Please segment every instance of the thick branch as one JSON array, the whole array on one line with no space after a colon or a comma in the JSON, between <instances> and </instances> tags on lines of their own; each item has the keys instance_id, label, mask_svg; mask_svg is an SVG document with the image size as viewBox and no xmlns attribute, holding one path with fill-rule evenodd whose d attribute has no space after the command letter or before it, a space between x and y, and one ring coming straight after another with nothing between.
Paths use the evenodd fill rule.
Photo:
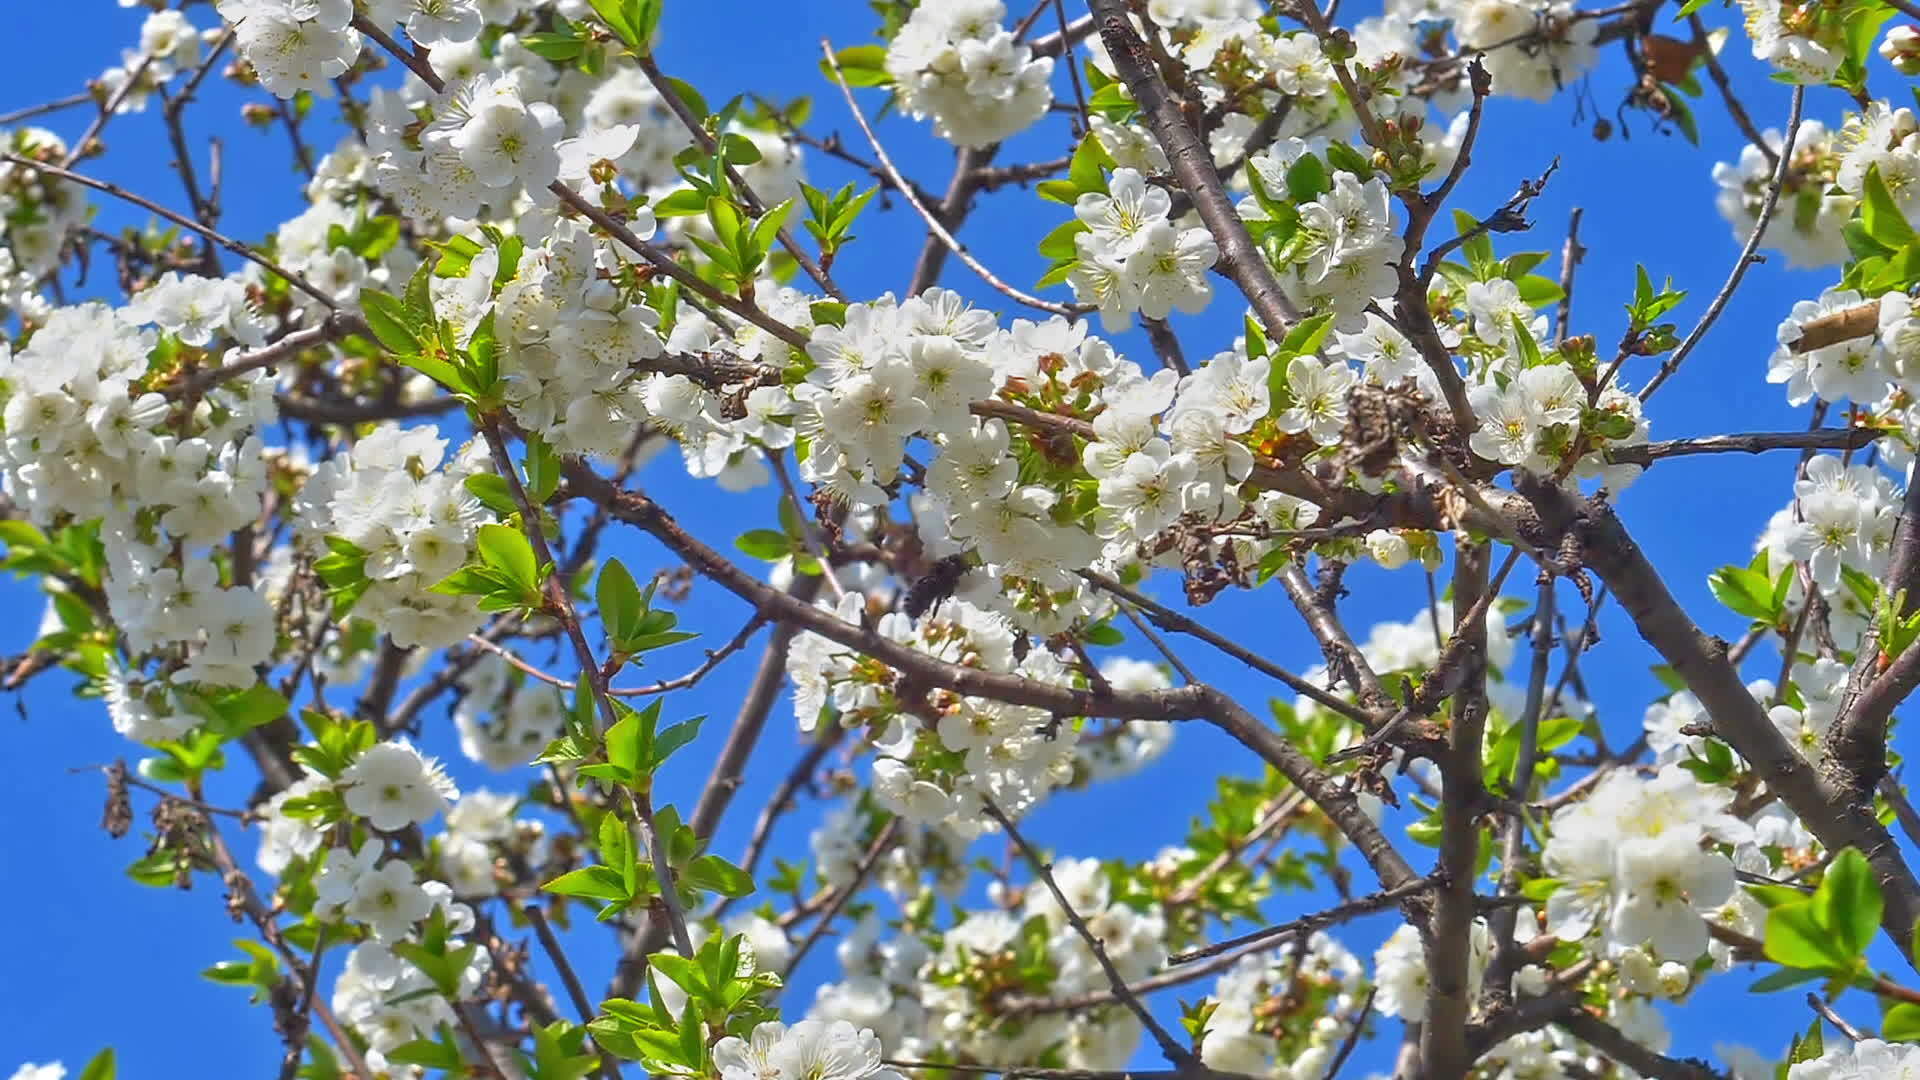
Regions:
<instances>
[{"instance_id":1,"label":"thick branch","mask_svg":"<svg viewBox=\"0 0 1920 1080\"><path fill-rule=\"evenodd\" d=\"M1662 655L1706 708L1716 735L1733 747L1827 849L1858 848L1871 863L1885 898L1883 925L1910 964L1912 929L1920 914L1920 885L1870 806L1841 793L1837 797L1770 720L1764 707L1750 694L1728 655L1727 643L1704 633L1679 605L1659 575L1613 513L1602 503L1579 504L1565 491L1529 474L1515 473L1516 486L1536 507L1546 534L1557 537L1572 531L1579 543L1585 565L1602 577L1645 639Z\"/></svg>"}]
</instances>

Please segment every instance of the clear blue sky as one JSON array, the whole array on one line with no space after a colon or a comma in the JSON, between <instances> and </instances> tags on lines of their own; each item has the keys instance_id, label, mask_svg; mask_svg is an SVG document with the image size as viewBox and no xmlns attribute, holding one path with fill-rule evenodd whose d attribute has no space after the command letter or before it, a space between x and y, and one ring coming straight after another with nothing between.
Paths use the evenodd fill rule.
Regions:
<instances>
[{"instance_id":1,"label":"clear blue sky","mask_svg":"<svg viewBox=\"0 0 1920 1080\"><path fill-rule=\"evenodd\" d=\"M227 955L243 928L226 921L215 880L201 877L191 893L140 889L121 873L144 850L137 832L117 842L98 829L102 783L72 769L134 755L96 703L70 698L68 674L38 678L14 710L0 702L0 823L0 924L10 927L0 982L0 1076L19 1062L63 1058L75 1068L104 1043L117 1044L124 1077L267 1075L281 1053L267 1013L196 973ZM1584 206L1587 256L1576 291L1576 330L1614 341L1637 260L1693 292L1678 316L1685 327L1722 282L1737 249L1713 206L1712 161L1737 155L1740 140L1713 99L1697 105L1706 151L1649 131L1643 113L1629 116L1633 139L1595 143L1570 94L1544 106L1496 100L1455 205L1485 214L1560 154L1561 168L1533 208L1534 232L1503 238L1499 251L1558 250L1570 208ZM841 100L815 69L820 36L844 45L867 41L873 21L864 3L669 0L661 64L717 103L738 92L815 97L813 129L860 141ZM1712 603L1704 579L1719 564L1745 561L1766 518L1790 496L1791 455L1680 459L1655 468L1620 500L1625 517L1685 605L1729 639L1745 627ZM1756 268L1710 338L1656 403L1654 437L1804 427L1806 417L1763 380L1776 322L1795 300L1814 295L1831 279L1826 272L1789 272L1776 263ZM1090 792L1059 795L1033 815L1031 837L1068 855L1141 858L1179 841L1224 760L1252 773L1256 765L1208 731L1183 727L1171 753L1144 774ZM0 83L0 112L75 92L135 38L141 15L98 0L77 5L7 4L15 48ZM251 240L298 210L300 194L282 132L247 130L237 118L241 97L213 84L189 122L196 147L217 133L226 143L226 229ZM1807 1017L1795 994L1743 997L1746 974L1716 978L1676 1031L1677 1052L1706 1054L1718 1040L1747 1041L1774 1055ZM986 202L962 237L1009 280L1029 283L1041 273L1032 245L1065 211L1017 189ZM1629 737L1659 686L1648 672L1652 654L1611 608L1601 653L1586 667L1609 731ZM659 458L641 482L716 545L773 519L769 493L731 497L685 479L676 453ZM1278 592L1224 596L1203 613L1211 624L1292 668L1310 667L1318 652ZM156 113L116 118L106 137L111 154L87 167L177 208L183 204ZM870 218L836 275L856 297L904 287L922 231L908 210ZM685 801L697 788L755 663L757 643L693 691L669 699L668 715L712 714L714 719L664 796ZM783 702L716 850L738 853L765 791L784 773L798 741ZM1358 632L1377 619L1407 619L1425 603L1420 577L1355 571L1345 613ZM944 187L950 156L924 126L892 117L880 128L897 160L928 188ZM1726 59L1760 126L1783 124L1788 96L1749 60L1737 30ZM1204 318L1178 320L1189 356L1201 360L1229 342L1240 306L1222 302ZM684 612L684 624L724 639L745 616L744 608L703 583ZM0 634L0 653L24 648L40 618L41 599L26 585L0 583L13 614ZM1191 645L1181 652L1203 675L1257 703L1279 690ZM463 788L515 786L465 763L442 716L425 745L450 763ZM1610 47L1590 86L1608 116L1630 85L1617 47ZM604 985L612 955L600 938L582 937L573 953L591 989ZM1001 160L1038 160L1064 151L1060 127L1016 140ZM788 1012L802 1012L818 980L833 977L830 949L820 949L800 973ZM610 549L641 573L669 563L657 547L622 538ZM789 817L774 851L801 859L812 808ZM1342 935L1365 958L1392 924L1376 919ZM1813 91L1807 115L1835 124L1845 103L1838 91ZM956 262L943 282L992 307L997 299ZM1276 919L1314 909L1324 898L1287 894L1270 905ZM239 768L211 796L237 805L254 782ZM853 177L814 154L809 172L821 187ZM89 119L83 109L50 120L71 139ZM661 658L663 674L692 665L698 646ZM103 203L100 219L111 227L140 220ZM1772 675L1778 659L1763 650L1750 675ZM1145 342L1130 335L1120 347L1145 360ZM1654 366L1645 360L1626 374L1637 385ZM191 15L204 26L212 12L198 4Z\"/></svg>"}]
</instances>

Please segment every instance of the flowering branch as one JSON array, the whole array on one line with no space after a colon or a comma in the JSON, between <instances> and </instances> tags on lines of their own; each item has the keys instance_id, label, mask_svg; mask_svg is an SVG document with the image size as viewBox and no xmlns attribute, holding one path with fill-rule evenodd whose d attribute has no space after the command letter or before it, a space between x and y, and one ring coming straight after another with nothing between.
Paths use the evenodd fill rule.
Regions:
<instances>
[{"instance_id":1,"label":"flowering branch","mask_svg":"<svg viewBox=\"0 0 1920 1080\"><path fill-rule=\"evenodd\" d=\"M1142 117L1165 152L1178 183L1193 201L1194 208L1219 246L1221 269L1240 287L1271 338L1279 339L1300 317L1299 311L1288 298L1233 207L1206 148L1187 123L1152 64L1139 37L1130 24L1124 0L1088 0L1110 58L1142 111Z\"/></svg>"}]
</instances>

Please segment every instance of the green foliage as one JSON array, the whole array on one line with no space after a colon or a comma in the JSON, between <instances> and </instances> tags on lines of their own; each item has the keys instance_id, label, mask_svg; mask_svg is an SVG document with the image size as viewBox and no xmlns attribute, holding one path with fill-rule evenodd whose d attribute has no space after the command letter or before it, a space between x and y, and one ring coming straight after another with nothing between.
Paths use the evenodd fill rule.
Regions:
<instances>
[{"instance_id":1,"label":"green foliage","mask_svg":"<svg viewBox=\"0 0 1920 1080\"><path fill-rule=\"evenodd\" d=\"M433 591L448 595L469 595L478 597L481 610L539 612L548 606L542 586L554 568L549 564L539 564L529 540L521 530L503 524L486 524L477 529L475 558L433 587Z\"/></svg>"},{"instance_id":2,"label":"green foliage","mask_svg":"<svg viewBox=\"0 0 1920 1080\"><path fill-rule=\"evenodd\" d=\"M438 264L423 262L409 283L403 298L376 290L363 290L360 297L364 319L379 344L397 357L402 364L428 376L460 400L483 413L501 406L500 348L494 329L494 315L490 309L463 346L459 344L460 333L449 320L435 318L428 283ZM500 272L509 278L517 266L517 253L510 264L503 244ZM504 282L497 278L495 290Z\"/></svg>"},{"instance_id":3,"label":"green foliage","mask_svg":"<svg viewBox=\"0 0 1920 1080\"><path fill-rule=\"evenodd\" d=\"M644 590L638 589L631 575L619 560L613 558L604 565L599 576L595 594L601 617L614 653L611 663L615 666L629 661L639 663L643 653L697 637L694 633L674 629L678 618L673 612L653 609L650 604L657 588L657 581L650 581Z\"/></svg>"},{"instance_id":4,"label":"green foliage","mask_svg":"<svg viewBox=\"0 0 1920 1080\"><path fill-rule=\"evenodd\" d=\"M1729 610L1769 627L1780 627L1785 620L1787 599L1794 572L1792 566L1784 567L1777 576L1768 576L1768 556L1762 551L1745 567L1730 565L1722 567L1709 576L1708 583L1713 595Z\"/></svg>"},{"instance_id":5,"label":"green foliage","mask_svg":"<svg viewBox=\"0 0 1920 1080\"><path fill-rule=\"evenodd\" d=\"M361 720L341 719L321 710L310 708L301 711L301 719L314 740L293 748L292 757L303 767L329 779L336 779L362 754L379 739L372 723Z\"/></svg>"},{"instance_id":6,"label":"green foliage","mask_svg":"<svg viewBox=\"0 0 1920 1080\"><path fill-rule=\"evenodd\" d=\"M522 1051L515 1051L523 1073L531 1080L578 1080L594 1072L599 1066L599 1057L586 1045L587 1027L563 1021L556 1021L550 1025L533 1027L534 1054L529 1055Z\"/></svg>"},{"instance_id":7,"label":"green foliage","mask_svg":"<svg viewBox=\"0 0 1920 1080\"><path fill-rule=\"evenodd\" d=\"M1630 333L1643 336L1651 335L1663 340L1673 338L1674 324L1658 321L1685 300L1686 292L1672 289L1671 278L1667 279L1658 291L1654 289L1645 266L1636 266L1636 280L1633 300L1626 307L1630 322Z\"/></svg>"},{"instance_id":8,"label":"green foliage","mask_svg":"<svg viewBox=\"0 0 1920 1080\"><path fill-rule=\"evenodd\" d=\"M1879 648L1888 663L1898 659L1920 636L1920 609L1904 615L1908 594L1904 588L1889 595L1881 588L1873 608L1873 625L1878 634Z\"/></svg>"},{"instance_id":9,"label":"green foliage","mask_svg":"<svg viewBox=\"0 0 1920 1080\"><path fill-rule=\"evenodd\" d=\"M1867 971L1864 953L1878 932L1884 905L1880 889L1864 856L1850 847L1836 855L1812 896L1804 896L1791 889L1752 887L1749 892L1769 908L1763 945L1767 958L1788 968L1848 981L1863 977Z\"/></svg>"},{"instance_id":10,"label":"green foliage","mask_svg":"<svg viewBox=\"0 0 1920 1080\"><path fill-rule=\"evenodd\" d=\"M706 256L723 285L743 294L750 288L777 242L777 235L794 206L793 199L785 200L758 218L749 220L729 198L711 194L705 201L705 213L716 240L709 241L691 233L686 238ZM728 155L738 161L739 154ZM744 142L739 136L729 136Z\"/></svg>"},{"instance_id":11,"label":"green foliage","mask_svg":"<svg viewBox=\"0 0 1920 1080\"><path fill-rule=\"evenodd\" d=\"M806 523L790 498L783 497L779 504L779 529L756 529L747 531L735 539L735 547L748 556L770 562L778 562L791 557L797 572L816 576L824 571L819 560L808 551Z\"/></svg>"},{"instance_id":12,"label":"green foliage","mask_svg":"<svg viewBox=\"0 0 1920 1080\"><path fill-rule=\"evenodd\" d=\"M1036 186L1036 190L1042 197L1072 207L1081 196L1089 194L1109 194L1107 174L1117 164L1096 136L1090 132L1079 143L1069 161L1067 178L1043 181Z\"/></svg>"},{"instance_id":13,"label":"green foliage","mask_svg":"<svg viewBox=\"0 0 1920 1080\"><path fill-rule=\"evenodd\" d=\"M855 220L880 189L877 184L858 194L852 181L830 194L803 182L800 190L809 213L804 225L819 247L823 261L830 261L842 247L857 238L849 232Z\"/></svg>"},{"instance_id":14,"label":"green foliage","mask_svg":"<svg viewBox=\"0 0 1920 1080\"><path fill-rule=\"evenodd\" d=\"M117 1072L116 1054L112 1047L108 1047L97 1053L80 1072L77 1080L115 1080Z\"/></svg>"},{"instance_id":15,"label":"green foliage","mask_svg":"<svg viewBox=\"0 0 1920 1080\"><path fill-rule=\"evenodd\" d=\"M704 717L696 717L661 731L658 722L663 702L657 698L644 709L633 710L622 702L614 701L614 706L623 716L604 733L605 761L579 767L579 775L610 781L641 791L649 789L654 772L674 753L689 743L697 734Z\"/></svg>"},{"instance_id":16,"label":"green foliage","mask_svg":"<svg viewBox=\"0 0 1920 1080\"><path fill-rule=\"evenodd\" d=\"M457 944L448 924L445 906L436 905L428 918L421 926L417 940L394 943L390 950L422 972L440 995L451 1001L459 1001L461 977L479 948L479 944Z\"/></svg>"},{"instance_id":17,"label":"green foliage","mask_svg":"<svg viewBox=\"0 0 1920 1080\"><path fill-rule=\"evenodd\" d=\"M264 1001L282 979L278 957L270 948L256 941L236 938L233 943L244 955L244 959L237 961L223 961L210 966L201 973L204 978L223 985L252 987L250 1002L256 1004Z\"/></svg>"},{"instance_id":18,"label":"green foliage","mask_svg":"<svg viewBox=\"0 0 1920 1080\"><path fill-rule=\"evenodd\" d=\"M593 9L628 49L639 56L651 52L665 0L589 0Z\"/></svg>"},{"instance_id":19,"label":"green foliage","mask_svg":"<svg viewBox=\"0 0 1920 1080\"><path fill-rule=\"evenodd\" d=\"M870 44L848 47L838 51L833 55L841 76L850 87L870 87L891 85L892 79L885 69L886 47ZM830 82L834 81L833 66L822 59L819 66L822 73Z\"/></svg>"}]
</instances>

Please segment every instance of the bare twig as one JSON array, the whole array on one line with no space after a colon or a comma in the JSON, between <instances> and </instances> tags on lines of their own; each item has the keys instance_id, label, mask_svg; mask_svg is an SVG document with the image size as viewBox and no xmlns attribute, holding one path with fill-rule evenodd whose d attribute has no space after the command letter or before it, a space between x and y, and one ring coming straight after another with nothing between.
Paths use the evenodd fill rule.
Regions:
<instances>
[{"instance_id":1,"label":"bare twig","mask_svg":"<svg viewBox=\"0 0 1920 1080\"><path fill-rule=\"evenodd\" d=\"M1687 356L1703 338L1731 299L1752 264L1756 261L1756 252L1764 236L1786 182L1800 125L1805 92L1805 86L1795 86L1792 95L1787 128L1772 179L1769 184L1753 229L1726 281L1698 323L1638 395L1642 402L1649 400L1662 384L1676 372Z\"/></svg>"},{"instance_id":2,"label":"bare twig","mask_svg":"<svg viewBox=\"0 0 1920 1080\"><path fill-rule=\"evenodd\" d=\"M886 172L905 200L925 222L930 232L991 287L1019 303L1058 315L1074 317L1093 309L1086 305L1065 304L1033 296L1005 282L971 254L921 200L914 188L906 182L878 139L840 70L834 51L829 43L822 39L821 45L824 61L841 90L849 108L871 147L882 170Z\"/></svg>"},{"instance_id":3,"label":"bare twig","mask_svg":"<svg viewBox=\"0 0 1920 1080\"><path fill-rule=\"evenodd\" d=\"M115 197L146 210L218 244L229 251L284 279L331 311L337 309L337 303L331 297L316 288L300 275L286 269L252 248L199 223L113 184L76 173L62 167L10 154L0 154L0 159L21 167L46 173L59 178Z\"/></svg>"}]
</instances>

